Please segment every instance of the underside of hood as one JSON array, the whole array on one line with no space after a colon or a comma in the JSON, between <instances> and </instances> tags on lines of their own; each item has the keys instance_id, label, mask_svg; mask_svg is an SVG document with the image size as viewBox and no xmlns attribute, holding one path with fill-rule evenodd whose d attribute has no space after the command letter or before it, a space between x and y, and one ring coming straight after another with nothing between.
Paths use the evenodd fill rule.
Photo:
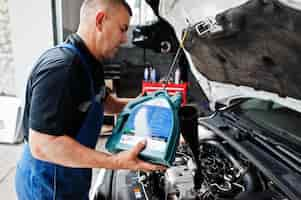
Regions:
<instances>
[{"instance_id":1,"label":"underside of hood","mask_svg":"<svg viewBox=\"0 0 301 200\"><path fill-rule=\"evenodd\" d=\"M182 37L184 29L188 30L188 35L185 41L184 45L196 75L207 80L206 85L211 84L210 89L216 83L230 84L233 91L233 86L246 86L252 88L254 92L259 92L259 96L263 94L261 91L266 91L282 99L288 97L298 101L298 103L301 98L301 11L286 4L282 1L272 0L253 0L249 1L235 0L223 3L218 0L204 1L193 1L189 2L182 0L165 0L160 2L159 11L160 15L172 25L176 32L179 39ZM212 19L208 20L208 11L205 7L212 10ZM210 30L210 23L216 25L216 30ZM301 3L295 3L297 6ZM237 95L243 95L241 92Z\"/></svg>"}]
</instances>

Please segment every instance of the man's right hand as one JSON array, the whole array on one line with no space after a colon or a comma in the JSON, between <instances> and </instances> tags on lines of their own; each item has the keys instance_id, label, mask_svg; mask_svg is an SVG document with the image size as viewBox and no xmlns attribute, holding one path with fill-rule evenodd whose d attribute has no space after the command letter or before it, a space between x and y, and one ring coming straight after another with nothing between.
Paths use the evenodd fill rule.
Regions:
<instances>
[{"instance_id":1,"label":"man's right hand","mask_svg":"<svg viewBox=\"0 0 301 200\"><path fill-rule=\"evenodd\" d=\"M145 172L152 171L162 171L166 170L166 167L164 166L152 164L145 162L138 158L139 153L144 149L146 145L146 141L141 141L130 150L126 151L123 151L113 156L117 164L117 168L121 169L138 170L147 171Z\"/></svg>"},{"instance_id":2,"label":"man's right hand","mask_svg":"<svg viewBox=\"0 0 301 200\"><path fill-rule=\"evenodd\" d=\"M62 165L66 167L79 168L96 168L117 169L121 169L140 170L145 171L164 170L167 168L159 165L154 165L143 161L138 158L139 153L145 148L146 143L142 142L138 143L134 148L128 151L120 152L119 154L113 155L104 152L100 152L82 145L72 138L66 135L60 136L54 136L43 133L30 129L29 140L29 144L31 152L34 158L45 161L53 163Z\"/></svg>"}]
</instances>

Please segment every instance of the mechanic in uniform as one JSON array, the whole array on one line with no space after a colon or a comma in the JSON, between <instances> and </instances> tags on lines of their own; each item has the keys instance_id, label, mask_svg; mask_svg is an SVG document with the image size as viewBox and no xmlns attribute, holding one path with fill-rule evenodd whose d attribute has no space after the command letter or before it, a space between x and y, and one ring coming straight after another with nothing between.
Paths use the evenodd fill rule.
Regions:
<instances>
[{"instance_id":1,"label":"mechanic in uniform","mask_svg":"<svg viewBox=\"0 0 301 200\"><path fill-rule=\"evenodd\" d=\"M127 41L127 33L130 17L132 13L130 7L124 0L85 0L82 5L80 13L80 24L77 32L67 38L66 42L48 50L42 54L35 64L27 83L23 123L25 138L24 150L17 167L16 178L15 182L18 199L23 200L78 200L87 200L91 181L92 168L124 169L150 171L157 170L164 170L164 166L154 165L143 161L138 158L138 153L145 148L146 142L140 142L131 150L114 155L94 150L103 120L103 112L116 113L121 111L127 102L112 96L105 88L103 67L100 61L106 58L112 58L117 51L119 46Z\"/></svg>"}]
</instances>

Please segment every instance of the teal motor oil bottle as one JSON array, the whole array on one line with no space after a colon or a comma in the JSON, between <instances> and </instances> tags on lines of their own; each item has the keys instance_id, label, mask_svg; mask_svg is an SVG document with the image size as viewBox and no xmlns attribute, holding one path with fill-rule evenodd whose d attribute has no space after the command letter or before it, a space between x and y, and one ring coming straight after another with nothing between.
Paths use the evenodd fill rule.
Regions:
<instances>
[{"instance_id":1,"label":"teal motor oil bottle","mask_svg":"<svg viewBox=\"0 0 301 200\"><path fill-rule=\"evenodd\" d=\"M106 148L109 152L116 153L121 151L130 149L142 140L147 140L147 144L145 149L140 154L141 159L150 162L167 166L170 166L174 160L177 146L179 141L180 129L178 111L181 105L181 94L177 94L171 97L167 93L166 91L158 91L149 95L138 98L132 102L129 103L119 115L115 126L106 144Z\"/></svg>"}]
</instances>

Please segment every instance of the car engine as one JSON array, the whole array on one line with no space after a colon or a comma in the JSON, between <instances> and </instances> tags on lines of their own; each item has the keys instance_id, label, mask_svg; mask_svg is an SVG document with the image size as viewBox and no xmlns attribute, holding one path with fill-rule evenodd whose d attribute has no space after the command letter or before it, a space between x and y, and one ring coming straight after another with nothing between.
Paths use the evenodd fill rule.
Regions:
<instances>
[{"instance_id":1,"label":"car engine","mask_svg":"<svg viewBox=\"0 0 301 200\"><path fill-rule=\"evenodd\" d=\"M248 160L238 153L235 152L225 143L216 139L203 140L200 145L201 153L198 161L202 168L199 172L190 150L186 145L180 145L174 165L164 173L140 173L139 178L149 199L193 200L198 199L205 200L252 199L256 198L261 199L275 199L283 200L288 198L282 195L273 183L267 179L248 162Z\"/></svg>"},{"instance_id":2,"label":"car engine","mask_svg":"<svg viewBox=\"0 0 301 200\"><path fill-rule=\"evenodd\" d=\"M228 120L222 118L216 113L208 117L199 117L196 110L192 107L183 106L184 110L180 110L180 125L182 135L185 141L180 142L177 149L175 159L172 165L165 171L148 172L123 170L109 171L99 180L103 180L99 186L93 200L106 199L118 199L130 200L134 199L145 200L255 200L296 200L300 197L291 195L277 178L288 177L288 171L283 171L287 165L279 164L279 162L272 152L268 152L269 157L264 156L264 151L260 151L256 154L251 154L253 148L262 149L266 148L255 142L253 136L240 136L238 135L234 137L235 142L241 141L247 151L238 148L233 141L227 139L224 135L229 136L231 131L235 130L238 134L239 123L234 123L232 128ZM253 155L260 158L264 158L261 164L255 159ZM217 122L218 127L213 126L212 122ZM273 173L278 175L278 177L274 177Z\"/></svg>"},{"instance_id":3,"label":"car engine","mask_svg":"<svg viewBox=\"0 0 301 200\"><path fill-rule=\"evenodd\" d=\"M233 148L224 140L220 138L212 131L203 126L198 125L197 129L198 145L194 144L196 141L183 135L187 143L179 145L178 150L176 154L176 158L172 167L168 168L166 172L145 173L141 172L138 175L141 184L146 195L146 199L191 200L199 199L200 200L228 200L232 199L243 200L252 199L263 200L267 199L280 200L288 199L275 185L275 184L266 177L244 156ZM192 131L191 126L186 126ZM192 149L195 145L198 149Z\"/></svg>"}]
</instances>

